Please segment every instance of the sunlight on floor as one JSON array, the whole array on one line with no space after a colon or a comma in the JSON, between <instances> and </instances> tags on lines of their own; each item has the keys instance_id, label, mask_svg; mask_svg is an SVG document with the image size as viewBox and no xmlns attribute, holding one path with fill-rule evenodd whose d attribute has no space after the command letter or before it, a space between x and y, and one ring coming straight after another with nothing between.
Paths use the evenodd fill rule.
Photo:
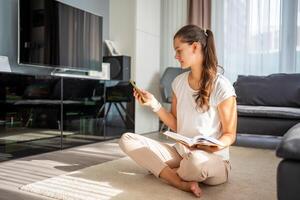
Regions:
<instances>
[{"instance_id":1,"label":"sunlight on floor","mask_svg":"<svg viewBox=\"0 0 300 200\"><path fill-rule=\"evenodd\" d=\"M58 162L50 160L31 160L29 161L18 160L10 162L4 163L0 165L0 180L2 184L9 185L22 185L42 180L53 176L57 176L59 171L58 169L56 173L53 169L63 166L75 166L78 164L67 164L62 162Z\"/></svg>"},{"instance_id":2,"label":"sunlight on floor","mask_svg":"<svg viewBox=\"0 0 300 200\"><path fill-rule=\"evenodd\" d=\"M70 175L64 175L57 177L52 178L42 181L31 184L21 187L22 190L38 193L52 197L60 199L65 198L70 199L74 198L87 200L88 199L110 199L118 195L124 191L112 187L108 182L100 182L72 176L73 175L78 175L78 173Z\"/></svg>"},{"instance_id":3,"label":"sunlight on floor","mask_svg":"<svg viewBox=\"0 0 300 200\"><path fill-rule=\"evenodd\" d=\"M128 172L118 171L119 174L130 175L138 175L136 173Z\"/></svg>"}]
</instances>

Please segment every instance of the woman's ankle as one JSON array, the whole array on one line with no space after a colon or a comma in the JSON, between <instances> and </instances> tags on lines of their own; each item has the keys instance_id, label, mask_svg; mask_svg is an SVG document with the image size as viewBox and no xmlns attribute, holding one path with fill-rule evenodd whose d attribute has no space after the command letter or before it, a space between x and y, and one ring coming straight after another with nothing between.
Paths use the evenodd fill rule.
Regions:
<instances>
[{"instance_id":1,"label":"woman's ankle","mask_svg":"<svg viewBox=\"0 0 300 200\"><path fill-rule=\"evenodd\" d=\"M192 182L182 181L181 182L180 189L185 191L190 192L191 190L191 185L190 187L191 183Z\"/></svg>"}]
</instances>

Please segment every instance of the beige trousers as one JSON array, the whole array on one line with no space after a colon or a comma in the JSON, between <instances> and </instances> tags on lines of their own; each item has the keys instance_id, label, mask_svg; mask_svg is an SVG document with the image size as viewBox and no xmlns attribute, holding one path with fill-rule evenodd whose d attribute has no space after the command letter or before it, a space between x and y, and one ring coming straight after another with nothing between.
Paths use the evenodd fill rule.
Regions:
<instances>
[{"instance_id":1,"label":"beige trousers","mask_svg":"<svg viewBox=\"0 0 300 200\"><path fill-rule=\"evenodd\" d=\"M200 150L190 150L188 153L181 156L173 146L153 140L138 134L130 133L124 133L119 141L120 148L131 158L138 164L152 173L158 178L163 169L168 166L171 168L178 168L177 173L184 181L193 181L202 182L209 185L216 185L221 184L227 181L230 170L230 165L229 161L225 161L217 155Z\"/></svg>"}]
</instances>

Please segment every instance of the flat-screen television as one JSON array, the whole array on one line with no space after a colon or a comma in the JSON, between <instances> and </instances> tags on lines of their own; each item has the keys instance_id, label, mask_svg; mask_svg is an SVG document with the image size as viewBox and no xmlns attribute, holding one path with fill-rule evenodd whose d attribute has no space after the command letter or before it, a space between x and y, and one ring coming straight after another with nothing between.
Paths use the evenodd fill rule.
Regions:
<instances>
[{"instance_id":1,"label":"flat-screen television","mask_svg":"<svg viewBox=\"0 0 300 200\"><path fill-rule=\"evenodd\" d=\"M81 71L101 71L102 59L102 46L103 42L102 33L103 21L102 17L91 13L54 0L19 0L18 26L18 63L22 65L26 65L57 68L62 69L71 69Z\"/></svg>"}]
</instances>

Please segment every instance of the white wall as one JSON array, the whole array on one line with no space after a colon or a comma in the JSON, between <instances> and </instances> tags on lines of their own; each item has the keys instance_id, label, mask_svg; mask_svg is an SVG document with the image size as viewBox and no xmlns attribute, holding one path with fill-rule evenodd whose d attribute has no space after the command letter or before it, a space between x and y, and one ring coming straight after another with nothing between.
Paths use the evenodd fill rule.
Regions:
<instances>
[{"instance_id":1,"label":"white wall","mask_svg":"<svg viewBox=\"0 0 300 200\"><path fill-rule=\"evenodd\" d=\"M135 57L136 57L135 53L136 33L135 28L136 30L136 0L110 0L109 11L110 15L109 20L110 18L109 25L109 39L115 42L115 44L119 51L124 55L131 56L131 77L135 80Z\"/></svg>"},{"instance_id":2,"label":"white wall","mask_svg":"<svg viewBox=\"0 0 300 200\"><path fill-rule=\"evenodd\" d=\"M110 21L109 25L110 29L110 39L115 41L121 52L132 57L131 69L132 73L131 76L136 82L138 86L149 91L159 98L160 57L160 11L161 1L159 0L111 0L110 3ZM147 108L141 106L136 103L135 110L135 133L145 133L159 130L158 129L158 117Z\"/></svg>"},{"instance_id":3,"label":"white wall","mask_svg":"<svg viewBox=\"0 0 300 200\"><path fill-rule=\"evenodd\" d=\"M138 86L145 88L155 95L158 99L160 97L159 90L160 66L160 0L137 0L137 11L136 48L136 81ZM158 131L158 117L147 109L143 108L136 104L136 132L142 133L152 131ZM139 119L140 116L144 119Z\"/></svg>"},{"instance_id":4,"label":"white wall","mask_svg":"<svg viewBox=\"0 0 300 200\"><path fill-rule=\"evenodd\" d=\"M177 66L179 67L179 63L174 59L175 53L173 47L173 37L177 30L182 27L182 26L187 24L187 0L165 0L161 1L161 56L160 54L161 67L160 69L161 75L167 67L172 66L174 67Z\"/></svg>"}]
</instances>

